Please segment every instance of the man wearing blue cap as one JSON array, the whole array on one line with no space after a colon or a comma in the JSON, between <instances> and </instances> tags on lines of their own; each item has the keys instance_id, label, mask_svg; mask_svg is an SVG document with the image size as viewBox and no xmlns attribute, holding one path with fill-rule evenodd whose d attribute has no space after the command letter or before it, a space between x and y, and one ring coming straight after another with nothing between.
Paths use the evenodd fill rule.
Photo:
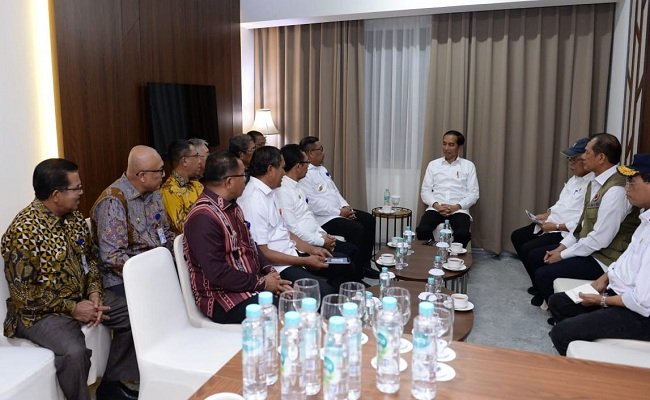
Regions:
<instances>
[{"instance_id":1,"label":"man wearing blue cap","mask_svg":"<svg viewBox=\"0 0 650 400\"><path fill-rule=\"evenodd\" d=\"M511 239L517 253L531 279L534 284L534 271L528 261L528 254L534 249L539 247L553 245L557 246L563 238L567 236L577 225L583 207L585 191L588 184L595 175L585 169L581 157L590 138L585 137L578 140L570 147L561 151L567 158L569 168L572 174L571 178L566 182L557 202L545 212L535 216L536 221L512 232ZM532 285L527 291L532 295L538 294L536 290Z\"/></svg>"},{"instance_id":2,"label":"man wearing blue cap","mask_svg":"<svg viewBox=\"0 0 650 400\"><path fill-rule=\"evenodd\" d=\"M620 257L610 265L608 270L591 284L599 294L580 293L581 302L576 304L564 293L554 294L549 300L549 307L554 319L557 323L550 332L551 339L560 354L565 355L570 342L576 340L595 340L601 338L633 339L650 341L650 240L650 198L650 154L636 154L631 165L618 167L618 172L627 178L625 187L627 199L635 206L647 210L639 215L640 224L634 233L630 244Z\"/></svg>"}]
</instances>

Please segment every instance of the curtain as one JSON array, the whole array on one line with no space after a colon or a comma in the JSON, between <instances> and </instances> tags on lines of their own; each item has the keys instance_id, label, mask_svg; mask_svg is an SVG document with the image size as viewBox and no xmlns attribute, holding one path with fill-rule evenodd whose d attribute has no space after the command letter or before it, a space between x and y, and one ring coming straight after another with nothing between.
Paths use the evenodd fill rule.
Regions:
<instances>
[{"instance_id":1,"label":"curtain","mask_svg":"<svg viewBox=\"0 0 650 400\"><path fill-rule=\"evenodd\" d=\"M310 135L319 137L325 149L325 164L341 192L353 207L364 208L366 203L365 186L365 158L363 152L358 150L364 148L363 90L364 68L363 21L347 21L341 22L259 29L255 31L255 108L270 108L276 117L276 123L283 136L283 143L298 143L301 138Z\"/></svg>"},{"instance_id":2,"label":"curtain","mask_svg":"<svg viewBox=\"0 0 650 400\"><path fill-rule=\"evenodd\" d=\"M413 210L419 202L419 181L413 177L418 177L422 156L422 149L426 110L426 95L431 43L431 17L417 17L395 18L365 21L365 48L366 52L365 77L365 148L368 209L382 205L384 189L389 188L392 195L400 195L400 205Z\"/></svg>"},{"instance_id":3,"label":"curtain","mask_svg":"<svg viewBox=\"0 0 650 400\"><path fill-rule=\"evenodd\" d=\"M559 151L579 138L605 129L607 87L613 26L614 4L578 6L483 12L475 13L472 22L468 91L466 152L477 167L481 192L479 203L472 210L475 222L472 227L472 239L477 245L498 253L505 248L511 249L510 231L526 223L523 208L542 212L555 201L567 176L567 163Z\"/></svg>"}]
</instances>

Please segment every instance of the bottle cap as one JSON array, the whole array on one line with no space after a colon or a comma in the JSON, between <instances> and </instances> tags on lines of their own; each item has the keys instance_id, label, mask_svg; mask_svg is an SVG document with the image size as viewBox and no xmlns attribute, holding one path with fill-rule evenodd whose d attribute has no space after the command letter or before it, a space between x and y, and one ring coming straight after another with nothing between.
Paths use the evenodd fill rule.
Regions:
<instances>
[{"instance_id":1,"label":"bottle cap","mask_svg":"<svg viewBox=\"0 0 650 400\"><path fill-rule=\"evenodd\" d=\"M424 316L432 316L434 308L433 304L427 301L419 303L419 315Z\"/></svg>"},{"instance_id":2,"label":"bottle cap","mask_svg":"<svg viewBox=\"0 0 650 400\"><path fill-rule=\"evenodd\" d=\"M311 312L315 312L317 309L317 303L316 299L309 297L305 298L303 298L301 302L301 306L303 311Z\"/></svg>"},{"instance_id":3,"label":"bottle cap","mask_svg":"<svg viewBox=\"0 0 650 400\"><path fill-rule=\"evenodd\" d=\"M351 316L353 317L358 316L358 306L356 303L350 302L346 302L343 306L343 310L342 312L343 316Z\"/></svg>"},{"instance_id":4,"label":"bottle cap","mask_svg":"<svg viewBox=\"0 0 650 400\"><path fill-rule=\"evenodd\" d=\"M435 268L431 270L430 269L429 274L435 277L443 277L445 273L442 269L436 268Z\"/></svg>"},{"instance_id":5,"label":"bottle cap","mask_svg":"<svg viewBox=\"0 0 650 400\"><path fill-rule=\"evenodd\" d=\"M434 257L434 261L437 262L441 262L442 259L441 256L437 255Z\"/></svg>"},{"instance_id":6,"label":"bottle cap","mask_svg":"<svg viewBox=\"0 0 650 400\"><path fill-rule=\"evenodd\" d=\"M341 333L345 331L345 321L343 317L341 316L332 316L329 320L329 326L328 331L332 333Z\"/></svg>"},{"instance_id":7,"label":"bottle cap","mask_svg":"<svg viewBox=\"0 0 650 400\"><path fill-rule=\"evenodd\" d=\"M258 303L261 305L272 304L273 300L273 296L271 292L267 291L264 291L258 294Z\"/></svg>"},{"instance_id":8,"label":"bottle cap","mask_svg":"<svg viewBox=\"0 0 650 400\"><path fill-rule=\"evenodd\" d=\"M383 309L386 310L392 311L396 310L397 305L397 301L396 298L388 296L384 296L382 300L383 305Z\"/></svg>"},{"instance_id":9,"label":"bottle cap","mask_svg":"<svg viewBox=\"0 0 650 400\"><path fill-rule=\"evenodd\" d=\"M368 291L366 291L365 294L366 300L369 300L373 298L373 296L372 292Z\"/></svg>"},{"instance_id":10,"label":"bottle cap","mask_svg":"<svg viewBox=\"0 0 650 400\"><path fill-rule=\"evenodd\" d=\"M285 320L285 327L295 327L299 326L301 320L300 315L298 312L294 311L290 311L284 314L286 315L284 316Z\"/></svg>"},{"instance_id":11,"label":"bottle cap","mask_svg":"<svg viewBox=\"0 0 650 400\"><path fill-rule=\"evenodd\" d=\"M246 318L250 318L255 319L260 317L261 315L261 308L259 304L249 304L246 308Z\"/></svg>"},{"instance_id":12,"label":"bottle cap","mask_svg":"<svg viewBox=\"0 0 650 400\"><path fill-rule=\"evenodd\" d=\"M382 273L387 272L388 272L388 268L386 267L382 267L382 272L381 270Z\"/></svg>"},{"instance_id":13,"label":"bottle cap","mask_svg":"<svg viewBox=\"0 0 650 400\"><path fill-rule=\"evenodd\" d=\"M427 283L429 284L433 284L434 278L432 277L428 277L427 279Z\"/></svg>"}]
</instances>

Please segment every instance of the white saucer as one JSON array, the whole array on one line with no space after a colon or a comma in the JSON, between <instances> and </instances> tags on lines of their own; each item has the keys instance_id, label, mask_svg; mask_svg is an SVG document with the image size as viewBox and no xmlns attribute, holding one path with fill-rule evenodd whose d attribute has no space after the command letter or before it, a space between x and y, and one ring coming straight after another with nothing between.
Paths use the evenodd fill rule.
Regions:
<instances>
[{"instance_id":1,"label":"white saucer","mask_svg":"<svg viewBox=\"0 0 650 400\"><path fill-rule=\"evenodd\" d=\"M456 371L450 366L440 362L436 365L440 368L436 371L436 380L440 382L449 381L456 377Z\"/></svg>"},{"instance_id":2,"label":"white saucer","mask_svg":"<svg viewBox=\"0 0 650 400\"><path fill-rule=\"evenodd\" d=\"M392 209L390 211L386 211L382 208L380 208L379 211L380 213L385 214L392 214L396 212L396 210Z\"/></svg>"},{"instance_id":3,"label":"white saucer","mask_svg":"<svg viewBox=\"0 0 650 400\"><path fill-rule=\"evenodd\" d=\"M467 249L463 248L462 250L455 252L457 251L453 251L450 247L448 250L448 251L452 256L465 254L467 253Z\"/></svg>"},{"instance_id":4,"label":"white saucer","mask_svg":"<svg viewBox=\"0 0 650 400\"><path fill-rule=\"evenodd\" d=\"M400 357L399 364L400 373L406 370L408 366L407 361ZM371 366L375 369L377 369L377 358L375 355L370 361Z\"/></svg>"},{"instance_id":5,"label":"white saucer","mask_svg":"<svg viewBox=\"0 0 650 400\"><path fill-rule=\"evenodd\" d=\"M425 301L434 293L426 292L421 292L418 296L419 299L423 301Z\"/></svg>"},{"instance_id":6,"label":"white saucer","mask_svg":"<svg viewBox=\"0 0 650 400\"><path fill-rule=\"evenodd\" d=\"M369 339L369 338L365 333L361 333L361 344L363 345L367 343Z\"/></svg>"},{"instance_id":7,"label":"white saucer","mask_svg":"<svg viewBox=\"0 0 650 400\"><path fill-rule=\"evenodd\" d=\"M390 266L395 266L396 262L397 261L389 262L383 262L378 257L375 261L376 264L383 266L392 267Z\"/></svg>"},{"instance_id":8,"label":"white saucer","mask_svg":"<svg viewBox=\"0 0 650 400\"><path fill-rule=\"evenodd\" d=\"M413 343L408 340L404 338L401 338L400 341L400 352L401 354L409 352L413 349Z\"/></svg>"},{"instance_id":9,"label":"white saucer","mask_svg":"<svg viewBox=\"0 0 650 400\"><path fill-rule=\"evenodd\" d=\"M463 312L466 311L470 311L474 308L474 304L472 302L468 301L468 303L467 307L463 308L460 308L454 307L455 311L459 311Z\"/></svg>"},{"instance_id":10,"label":"white saucer","mask_svg":"<svg viewBox=\"0 0 650 400\"><path fill-rule=\"evenodd\" d=\"M241 396L237 394L228 392L221 392L223 393L219 393L211 395L205 398L204 400L239 400L239 399L243 400L244 398Z\"/></svg>"},{"instance_id":11,"label":"white saucer","mask_svg":"<svg viewBox=\"0 0 650 400\"><path fill-rule=\"evenodd\" d=\"M448 265L448 263L443 263L443 268L447 270L456 272L463 271L467 269L467 266L463 264L462 266L463 267L458 269L452 268L451 269Z\"/></svg>"},{"instance_id":12,"label":"white saucer","mask_svg":"<svg viewBox=\"0 0 650 400\"><path fill-rule=\"evenodd\" d=\"M453 349L448 346L447 346L444 351L440 354L438 355L437 360L437 361L442 362L447 362L456 359L457 354L456 353Z\"/></svg>"},{"instance_id":13,"label":"white saucer","mask_svg":"<svg viewBox=\"0 0 650 400\"><path fill-rule=\"evenodd\" d=\"M391 241L389 242L387 242L387 246L392 248L396 248L397 246L397 244Z\"/></svg>"}]
</instances>

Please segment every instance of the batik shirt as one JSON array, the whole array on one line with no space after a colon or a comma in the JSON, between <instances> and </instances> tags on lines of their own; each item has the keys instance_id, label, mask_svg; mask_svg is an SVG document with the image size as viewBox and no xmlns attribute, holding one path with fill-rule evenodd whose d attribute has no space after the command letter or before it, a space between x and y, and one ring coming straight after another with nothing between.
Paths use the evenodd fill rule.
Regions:
<instances>
[{"instance_id":1,"label":"batik shirt","mask_svg":"<svg viewBox=\"0 0 650 400\"><path fill-rule=\"evenodd\" d=\"M162 196L164 207L170 222L171 228L175 233L183 233L183 226L186 217L192 206L197 200L203 191L203 186L198 180L189 180L177 174L175 170L172 173L162 186L160 190Z\"/></svg>"},{"instance_id":2,"label":"batik shirt","mask_svg":"<svg viewBox=\"0 0 650 400\"><path fill-rule=\"evenodd\" d=\"M76 211L61 217L56 216L38 200L34 200L30 205L18 213L2 238L2 254L5 265L5 274L9 287L10 297L7 301L8 312L4 324L4 330L7 337L14 337L18 319L26 327L30 327L42 318L51 314L72 314L76 304L94 292L102 293L101 277L98 268L97 252L90 238L87 224L80 212Z\"/></svg>"}]
</instances>

